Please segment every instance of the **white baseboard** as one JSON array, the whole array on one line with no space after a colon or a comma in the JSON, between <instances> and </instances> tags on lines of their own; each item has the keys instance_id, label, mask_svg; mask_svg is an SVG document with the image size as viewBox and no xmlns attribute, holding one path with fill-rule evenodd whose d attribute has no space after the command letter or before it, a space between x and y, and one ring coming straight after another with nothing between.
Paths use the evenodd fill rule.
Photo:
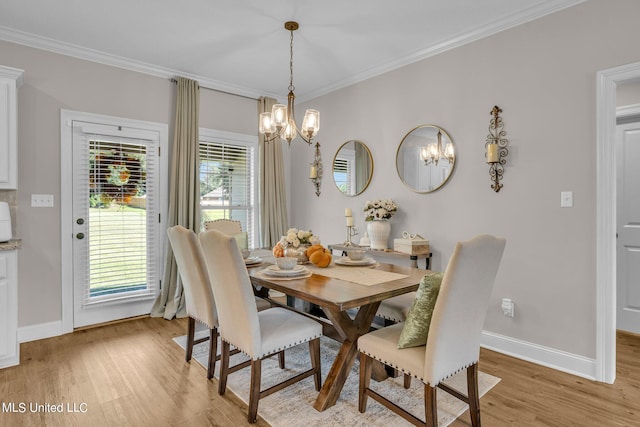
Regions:
<instances>
[{"instance_id":1,"label":"white baseboard","mask_svg":"<svg viewBox=\"0 0 640 427\"><path fill-rule=\"evenodd\" d=\"M521 340L485 331L482 331L481 346L484 348L508 355L520 359L592 380L596 380L596 360Z\"/></svg>"},{"instance_id":2,"label":"white baseboard","mask_svg":"<svg viewBox=\"0 0 640 427\"><path fill-rule=\"evenodd\" d=\"M18 354L15 356L4 358L0 358L0 369L18 365L20 360L19 352L18 350Z\"/></svg>"},{"instance_id":3,"label":"white baseboard","mask_svg":"<svg viewBox=\"0 0 640 427\"><path fill-rule=\"evenodd\" d=\"M62 321L56 321L45 323L21 327L18 328L18 342L21 343L33 341L53 337L58 336L63 334Z\"/></svg>"}]
</instances>

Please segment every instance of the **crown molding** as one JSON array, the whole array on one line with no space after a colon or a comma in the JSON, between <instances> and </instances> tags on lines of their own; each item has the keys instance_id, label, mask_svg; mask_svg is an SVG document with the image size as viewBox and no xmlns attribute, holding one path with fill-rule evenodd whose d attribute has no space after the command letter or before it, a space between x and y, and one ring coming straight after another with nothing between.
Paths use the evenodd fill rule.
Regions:
<instances>
[{"instance_id":1,"label":"crown molding","mask_svg":"<svg viewBox=\"0 0 640 427\"><path fill-rule=\"evenodd\" d=\"M462 33L441 42L435 43L428 47L417 51L391 62L386 63L357 74L349 78L338 81L332 84L304 94L298 97L296 101L303 102L369 79L428 58L464 45L487 37L503 31L568 8L587 1L588 0L564 0L550 4L538 5L496 20L486 25L477 28L471 31Z\"/></svg>"},{"instance_id":2,"label":"crown molding","mask_svg":"<svg viewBox=\"0 0 640 427\"><path fill-rule=\"evenodd\" d=\"M170 79L176 76L181 76L197 80L201 87L255 99L264 96L280 99L284 95L277 93L270 93L209 78L147 63L133 59L110 54L36 35L0 26L0 39L10 42L102 64L158 77ZM381 64L350 77L322 87L316 90L300 94L297 99L298 102L303 102L363 81L478 40L508 29L582 3L588 0L560 0L551 4L545 3L498 19L486 25L442 41L393 61Z\"/></svg>"},{"instance_id":3,"label":"crown molding","mask_svg":"<svg viewBox=\"0 0 640 427\"><path fill-rule=\"evenodd\" d=\"M118 56L36 35L0 26L0 40L6 41L63 55L115 67L148 75L169 79L180 76L196 80L201 87L235 95L256 99L262 96L270 96L278 99L279 94L267 93L253 89L220 81L206 77L139 61L134 59Z\"/></svg>"}]
</instances>

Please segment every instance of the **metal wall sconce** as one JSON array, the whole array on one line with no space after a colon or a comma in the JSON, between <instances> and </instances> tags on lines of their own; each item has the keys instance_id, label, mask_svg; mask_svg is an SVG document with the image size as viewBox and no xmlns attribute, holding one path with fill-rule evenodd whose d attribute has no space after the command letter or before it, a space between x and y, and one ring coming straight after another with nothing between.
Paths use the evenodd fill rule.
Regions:
<instances>
[{"instance_id":1,"label":"metal wall sconce","mask_svg":"<svg viewBox=\"0 0 640 427\"><path fill-rule=\"evenodd\" d=\"M313 163L311 163L309 177L312 183L316 189L315 194L319 197L320 193L320 189L322 178L322 172L323 172L321 159L320 146L319 142L316 142L315 147L315 153Z\"/></svg>"},{"instance_id":2,"label":"metal wall sconce","mask_svg":"<svg viewBox=\"0 0 640 427\"><path fill-rule=\"evenodd\" d=\"M485 155L487 162L490 166L489 174L493 183L491 187L495 192L499 192L503 186L500 182L504 173L504 167L508 153L507 144L506 133L503 129L503 121L499 114L503 111L498 106L494 106L490 113L493 117L490 122L489 131L485 145Z\"/></svg>"}]
</instances>

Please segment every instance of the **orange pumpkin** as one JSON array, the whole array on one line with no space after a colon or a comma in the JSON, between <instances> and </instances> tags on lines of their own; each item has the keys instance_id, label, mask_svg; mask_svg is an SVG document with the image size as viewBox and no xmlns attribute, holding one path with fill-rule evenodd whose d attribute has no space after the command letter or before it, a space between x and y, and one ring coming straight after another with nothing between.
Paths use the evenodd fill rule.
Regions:
<instances>
[{"instance_id":1,"label":"orange pumpkin","mask_svg":"<svg viewBox=\"0 0 640 427\"><path fill-rule=\"evenodd\" d=\"M272 252L274 257L278 258L279 257L284 257L284 249L281 245L279 241L273 248Z\"/></svg>"},{"instance_id":2,"label":"orange pumpkin","mask_svg":"<svg viewBox=\"0 0 640 427\"><path fill-rule=\"evenodd\" d=\"M310 259L311 255L315 252L325 248L320 244L315 244L306 249L305 254L308 259Z\"/></svg>"},{"instance_id":3,"label":"orange pumpkin","mask_svg":"<svg viewBox=\"0 0 640 427\"><path fill-rule=\"evenodd\" d=\"M318 267L323 268L327 267L331 263L332 259L331 251L327 249L323 248L321 250L317 250L312 253L309 259L312 263Z\"/></svg>"}]
</instances>

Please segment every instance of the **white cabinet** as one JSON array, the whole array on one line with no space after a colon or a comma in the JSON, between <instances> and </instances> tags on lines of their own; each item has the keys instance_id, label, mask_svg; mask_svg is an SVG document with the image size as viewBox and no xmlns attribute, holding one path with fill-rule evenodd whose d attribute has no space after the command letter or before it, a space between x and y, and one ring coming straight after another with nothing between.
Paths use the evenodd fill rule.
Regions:
<instances>
[{"instance_id":1,"label":"white cabinet","mask_svg":"<svg viewBox=\"0 0 640 427\"><path fill-rule=\"evenodd\" d=\"M19 364L19 344L17 338L18 304L17 291L17 250L8 250L6 251L0 251L0 368L11 366Z\"/></svg>"},{"instance_id":2,"label":"white cabinet","mask_svg":"<svg viewBox=\"0 0 640 427\"><path fill-rule=\"evenodd\" d=\"M17 88L21 85L22 81L23 70L0 66L0 189L17 189Z\"/></svg>"}]
</instances>

